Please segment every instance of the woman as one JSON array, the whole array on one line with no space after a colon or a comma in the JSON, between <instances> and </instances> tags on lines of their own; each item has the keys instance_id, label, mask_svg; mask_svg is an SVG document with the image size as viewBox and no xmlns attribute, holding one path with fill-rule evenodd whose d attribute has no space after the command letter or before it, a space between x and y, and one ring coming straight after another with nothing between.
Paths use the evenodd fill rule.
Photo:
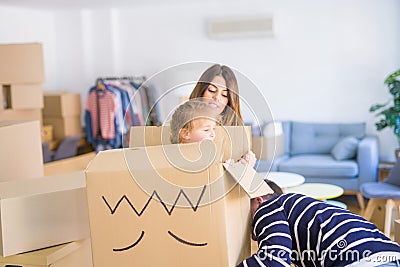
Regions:
<instances>
[{"instance_id":1,"label":"woman","mask_svg":"<svg viewBox=\"0 0 400 267\"><path fill-rule=\"evenodd\" d=\"M220 113L222 117L222 124L226 126L240 126L244 125L240 109L238 85L235 75L229 67L217 64L215 64L206 70L201 76L190 96L189 99L199 98L203 98L204 101L209 101L210 105L220 110Z\"/></svg>"},{"instance_id":2,"label":"woman","mask_svg":"<svg viewBox=\"0 0 400 267\"><path fill-rule=\"evenodd\" d=\"M229 67L222 65L214 64L203 73L199 79L189 98L189 99L202 98L203 101L207 101L213 107L220 111L221 119L221 124L225 126L242 126L244 125L240 109L240 105L238 83L235 74ZM247 161L250 166L254 166L256 161L255 154L251 151L246 152L243 156L241 160Z\"/></svg>"}]
</instances>

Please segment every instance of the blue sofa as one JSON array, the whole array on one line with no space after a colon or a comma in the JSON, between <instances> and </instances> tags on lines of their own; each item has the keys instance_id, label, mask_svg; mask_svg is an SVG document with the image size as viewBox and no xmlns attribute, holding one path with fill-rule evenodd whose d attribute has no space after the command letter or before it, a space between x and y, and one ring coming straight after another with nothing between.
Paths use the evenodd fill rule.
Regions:
<instances>
[{"instance_id":1,"label":"blue sofa","mask_svg":"<svg viewBox=\"0 0 400 267\"><path fill-rule=\"evenodd\" d=\"M291 121L283 121L282 126L285 137L285 147L283 155L277 156L273 161L261 161L257 162L256 167L257 171L277 171L298 173L305 177L306 182L323 183L335 184L341 187L345 190L345 194L356 194L361 208L364 208L363 198L359 190L361 184L368 182L376 181L379 161L379 148L377 136L369 136L365 134L366 123L310 123Z\"/></svg>"}]
</instances>

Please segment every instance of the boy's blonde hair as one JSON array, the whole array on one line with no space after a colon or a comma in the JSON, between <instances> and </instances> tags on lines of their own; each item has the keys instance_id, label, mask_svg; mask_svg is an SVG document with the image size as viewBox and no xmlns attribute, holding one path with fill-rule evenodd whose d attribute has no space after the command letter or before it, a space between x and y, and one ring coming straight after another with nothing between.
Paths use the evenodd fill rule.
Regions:
<instances>
[{"instance_id":1,"label":"boy's blonde hair","mask_svg":"<svg viewBox=\"0 0 400 267\"><path fill-rule=\"evenodd\" d=\"M172 144L180 143L182 142L180 134L181 129L186 129L189 131L193 129L193 121L196 119L210 119L216 121L217 125L221 124L220 123L220 116L217 110L213 108L207 103L196 99L192 99L187 101L179 106L175 111L171 118L170 125L171 132L170 133L170 139Z\"/></svg>"}]
</instances>

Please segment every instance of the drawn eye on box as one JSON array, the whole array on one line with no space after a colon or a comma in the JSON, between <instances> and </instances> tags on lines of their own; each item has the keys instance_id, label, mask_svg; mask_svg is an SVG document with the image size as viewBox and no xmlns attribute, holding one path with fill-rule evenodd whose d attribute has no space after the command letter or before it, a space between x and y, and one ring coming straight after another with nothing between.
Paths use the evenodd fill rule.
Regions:
<instances>
[{"instance_id":1,"label":"drawn eye on box","mask_svg":"<svg viewBox=\"0 0 400 267\"><path fill-rule=\"evenodd\" d=\"M113 208L109 202L108 202L105 196L101 196L111 215L117 214L116 213L121 204L127 203L133 212L140 218L144 213L152 200L159 201L159 203L164 209L167 214L171 216L180 198L185 198L194 213L196 212L203 197L206 190L207 185L204 185L202 190L197 200L197 202L193 203L189 196L185 192L182 188L180 190L173 205L169 209L162 198L159 193L155 189L144 206L140 211L135 207L127 196L123 195L117 202ZM199 247L207 246L208 242L196 242L187 240L183 236L178 234L171 230L167 230L167 234L172 237L176 241L188 246ZM113 248L113 252L120 252L132 249L136 246L141 242L145 235L145 231L142 230L139 237L130 244L126 246L118 248Z\"/></svg>"}]
</instances>

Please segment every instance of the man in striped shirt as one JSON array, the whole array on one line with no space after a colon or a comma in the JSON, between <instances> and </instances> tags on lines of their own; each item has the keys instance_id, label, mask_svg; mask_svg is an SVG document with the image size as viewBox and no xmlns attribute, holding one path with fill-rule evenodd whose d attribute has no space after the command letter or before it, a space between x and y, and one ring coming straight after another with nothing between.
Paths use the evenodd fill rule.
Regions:
<instances>
[{"instance_id":1,"label":"man in striped shirt","mask_svg":"<svg viewBox=\"0 0 400 267\"><path fill-rule=\"evenodd\" d=\"M251 209L253 233L253 239L258 241L259 250L256 254L242 262L239 266L289 266L293 263L299 266L397 266L396 262L400 257L400 246L388 238L373 224L352 212L300 194L283 194L279 187L271 181L267 181L268 185L274 190L274 194L258 197L251 200Z\"/></svg>"}]
</instances>

